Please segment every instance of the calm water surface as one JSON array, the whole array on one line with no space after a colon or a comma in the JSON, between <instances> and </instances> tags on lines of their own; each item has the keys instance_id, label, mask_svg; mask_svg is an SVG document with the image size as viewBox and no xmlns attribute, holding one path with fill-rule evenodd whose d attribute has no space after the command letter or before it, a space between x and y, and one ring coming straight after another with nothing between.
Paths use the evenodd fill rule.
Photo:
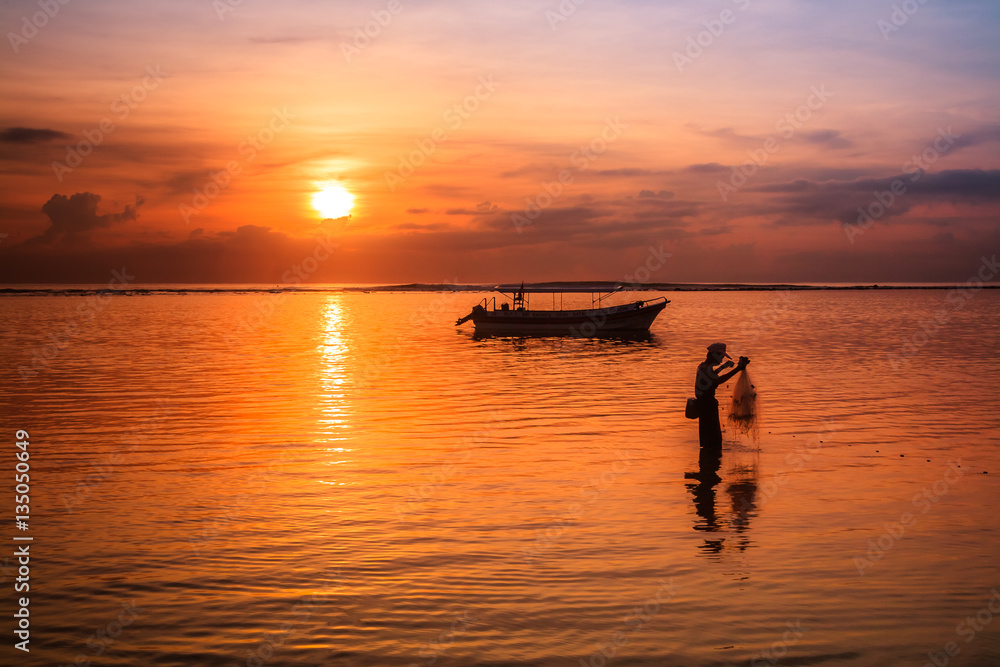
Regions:
<instances>
[{"instance_id":1,"label":"calm water surface","mask_svg":"<svg viewBox=\"0 0 1000 667\"><path fill-rule=\"evenodd\" d=\"M31 535L31 654L14 651L9 631L0 655L4 664L257 665L924 665L930 652L951 665L1000 665L1000 620L996 616L1000 547L1000 293L980 291L956 308L943 291L674 293L647 340L477 338L452 323L484 295L419 293L210 294L114 296L85 316L82 297L0 297L0 421L12 470L16 429L30 432L31 518L27 534L14 529L12 485L7 484L3 608L8 620L14 608L13 536ZM757 427L745 433L728 423L718 484L699 474L698 425L682 416L705 345L718 340L753 359L749 370L760 395Z\"/></svg>"}]
</instances>

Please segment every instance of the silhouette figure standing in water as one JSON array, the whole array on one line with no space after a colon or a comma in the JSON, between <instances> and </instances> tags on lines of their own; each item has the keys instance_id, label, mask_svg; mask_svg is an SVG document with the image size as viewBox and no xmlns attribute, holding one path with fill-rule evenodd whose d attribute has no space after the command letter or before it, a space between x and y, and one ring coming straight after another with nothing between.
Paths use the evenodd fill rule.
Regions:
<instances>
[{"instance_id":1,"label":"silhouette figure standing in water","mask_svg":"<svg viewBox=\"0 0 1000 667\"><path fill-rule=\"evenodd\" d=\"M719 418L719 403L715 396L717 387L726 382L739 372L743 371L750 362L749 358L741 356L734 370L721 376L719 373L733 367L732 359L726 352L726 343L715 343L707 347L708 352L705 361L698 366L695 384L695 397L698 403L699 425L699 437L701 448L711 450L721 450L722 440L721 426ZM723 363L724 358L730 360Z\"/></svg>"}]
</instances>

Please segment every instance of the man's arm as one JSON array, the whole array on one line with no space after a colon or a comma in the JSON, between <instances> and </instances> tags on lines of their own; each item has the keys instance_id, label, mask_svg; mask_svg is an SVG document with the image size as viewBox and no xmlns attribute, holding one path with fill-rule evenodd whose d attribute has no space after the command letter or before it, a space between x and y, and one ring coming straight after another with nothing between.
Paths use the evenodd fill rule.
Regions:
<instances>
[{"instance_id":1,"label":"man's arm","mask_svg":"<svg viewBox=\"0 0 1000 667\"><path fill-rule=\"evenodd\" d=\"M718 377L718 385L724 384L726 382L738 373L746 368L746 366L749 362L749 360L744 361L742 357L740 362L733 371ZM731 362L726 362L730 365L731 365Z\"/></svg>"}]
</instances>

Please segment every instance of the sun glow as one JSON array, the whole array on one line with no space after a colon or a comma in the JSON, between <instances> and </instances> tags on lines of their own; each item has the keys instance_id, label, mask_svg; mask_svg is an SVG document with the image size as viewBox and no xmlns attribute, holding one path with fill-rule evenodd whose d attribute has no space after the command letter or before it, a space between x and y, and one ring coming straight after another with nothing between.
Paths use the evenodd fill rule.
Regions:
<instances>
[{"instance_id":1,"label":"sun glow","mask_svg":"<svg viewBox=\"0 0 1000 667\"><path fill-rule=\"evenodd\" d=\"M312 196L312 206L325 218L337 219L347 215L351 212L354 204L354 197L348 190L338 183L327 183L322 185L320 190Z\"/></svg>"}]
</instances>

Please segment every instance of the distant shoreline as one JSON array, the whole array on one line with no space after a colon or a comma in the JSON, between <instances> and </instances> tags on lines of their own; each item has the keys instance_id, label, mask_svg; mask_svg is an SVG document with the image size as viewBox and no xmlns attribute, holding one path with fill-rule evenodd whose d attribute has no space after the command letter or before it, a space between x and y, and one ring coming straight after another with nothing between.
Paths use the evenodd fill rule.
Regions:
<instances>
[{"instance_id":1,"label":"distant shoreline","mask_svg":"<svg viewBox=\"0 0 1000 667\"><path fill-rule=\"evenodd\" d=\"M493 292L496 285L462 284L410 283L406 284L360 286L356 285L310 285L280 286L239 285L171 284L116 288L86 285L41 285L21 286L8 284L0 286L0 296L82 296L98 294L115 294L127 296L202 294L275 293L342 293L407 292ZM940 290L963 289L1000 289L1000 285L985 284L973 287L966 284L910 284L870 285L848 284L821 285L805 284L677 283L646 283L629 291L684 292L746 291L751 292L774 291ZM620 283L600 281L559 282L524 283L524 287L565 287L577 290L592 287L594 292L612 291Z\"/></svg>"}]
</instances>

